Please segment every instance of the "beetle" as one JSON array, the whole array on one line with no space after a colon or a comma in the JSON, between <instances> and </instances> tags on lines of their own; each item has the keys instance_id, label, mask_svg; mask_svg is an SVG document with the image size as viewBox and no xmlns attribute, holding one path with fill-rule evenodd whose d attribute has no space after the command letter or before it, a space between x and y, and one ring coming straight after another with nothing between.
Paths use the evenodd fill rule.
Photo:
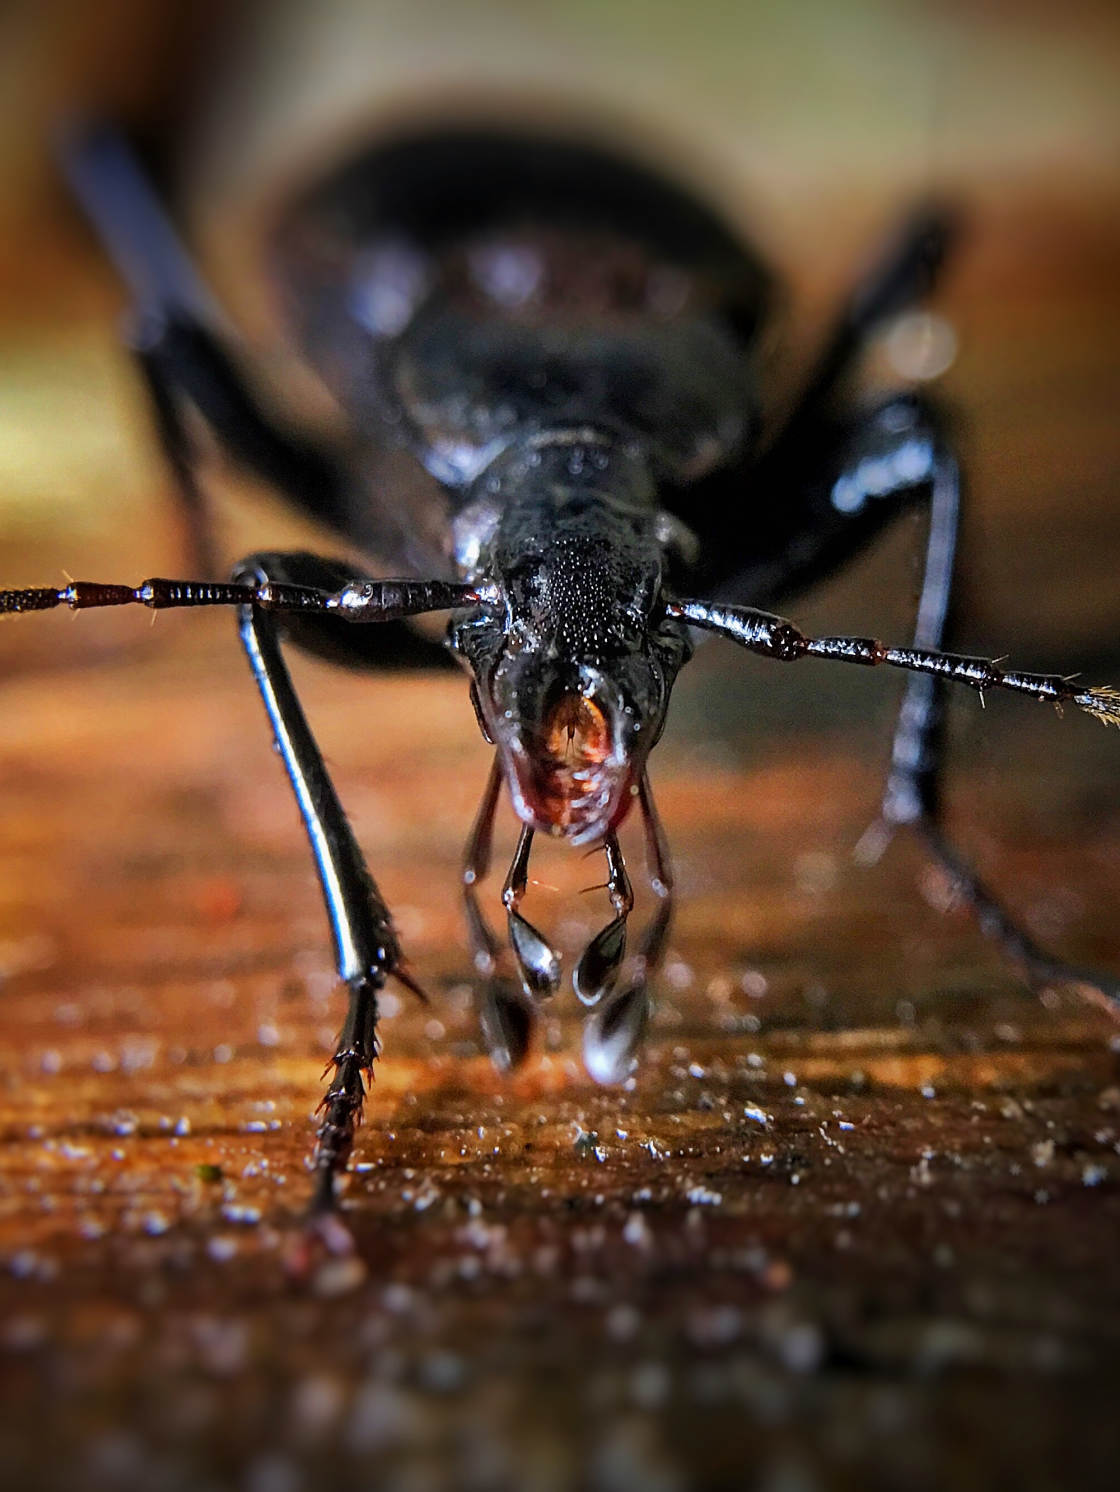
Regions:
<instances>
[{"instance_id":1,"label":"beetle","mask_svg":"<svg viewBox=\"0 0 1120 1492\"><path fill-rule=\"evenodd\" d=\"M283 428L256 396L225 343L216 308L125 144L98 127L74 134L65 150L68 176L135 297L132 345L205 572L213 565L185 410L193 405L233 458L327 528L399 569L385 580L316 554L259 552L239 563L232 577L0 590L0 613L140 604L153 608L230 605L311 843L349 1004L324 1099L314 1158L313 1217L332 1217L376 1054L377 995L391 975L415 989L383 898L365 865L291 682L282 643L361 667L457 661L467 669L475 715L495 757L464 858L463 891L482 1031L496 1064L508 1069L526 1055L534 1010L560 987L561 956L522 910L535 834L603 850L613 915L577 959L571 982L585 1007L584 1064L600 1083L620 1082L631 1070L650 1011L649 989L670 927L673 875L646 768L697 628L781 662L813 657L908 671L880 820L862 844L872 856L897 826L912 825L1031 983L1075 978L1120 1008L1118 983L1062 964L1020 930L944 837L939 802L944 685L952 681L1076 705L1106 723L1120 724L1120 693L944 651L961 497L959 466L937 406L924 394L901 392L869 405L852 398L850 374L875 329L928 294L953 234L950 214L931 206L912 214L842 309L783 425L764 440L759 354L773 302L773 278L757 253L685 187L589 144L493 128L431 128L369 144L290 201L277 217L267 250L289 326L302 353L348 417L354 439L344 453ZM929 519L915 635L905 647L858 637L810 637L770 609L841 566L898 514L919 506ZM504 787L522 827L504 886L508 951L482 911L477 888L490 867L493 818ZM617 831L635 803L643 823L655 913L630 951L626 932L634 898ZM427 612L450 612L445 648L407 624ZM407 495L379 478L389 456L409 463Z\"/></svg>"}]
</instances>

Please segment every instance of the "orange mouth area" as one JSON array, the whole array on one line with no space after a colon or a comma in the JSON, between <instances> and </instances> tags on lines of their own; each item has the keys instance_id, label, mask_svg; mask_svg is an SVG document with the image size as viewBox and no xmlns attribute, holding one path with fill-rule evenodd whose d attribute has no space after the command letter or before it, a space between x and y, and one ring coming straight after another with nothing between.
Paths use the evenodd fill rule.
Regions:
<instances>
[{"instance_id":1,"label":"orange mouth area","mask_svg":"<svg viewBox=\"0 0 1120 1492\"><path fill-rule=\"evenodd\" d=\"M552 826L563 829L604 807L607 790L602 769L611 752L611 736L605 714L593 700L578 693L561 695L550 708L544 720L540 749L533 766L535 808L542 818Z\"/></svg>"}]
</instances>

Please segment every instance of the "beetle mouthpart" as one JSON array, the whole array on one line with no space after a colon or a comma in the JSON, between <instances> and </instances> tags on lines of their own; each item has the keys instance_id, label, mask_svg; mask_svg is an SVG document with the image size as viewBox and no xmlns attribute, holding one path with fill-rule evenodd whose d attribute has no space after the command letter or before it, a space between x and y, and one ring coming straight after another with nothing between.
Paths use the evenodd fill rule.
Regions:
<instances>
[{"instance_id":1,"label":"beetle mouthpart","mask_svg":"<svg viewBox=\"0 0 1120 1492\"><path fill-rule=\"evenodd\" d=\"M613 989L626 952L627 920L634 906L633 894L623 855L615 832L611 830L605 837L603 845L607 868L607 888L616 916L590 942L580 959L573 976L573 986L578 997L585 1005L594 1006Z\"/></svg>"},{"instance_id":2,"label":"beetle mouthpart","mask_svg":"<svg viewBox=\"0 0 1120 1492\"><path fill-rule=\"evenodd\" d=\"M583 1036L583 1057L586 1070L595 1081L604 1086L614 1085L625 1081L637 1064L636 1053L648 1024L650 1005L646 983L642 980L629 986L586 1018Z\"/></svg>"},{"instance_id":3,"label":"beetle mouthpart","mask_svg":"<svg viewBox=\"0 0 1120 1492\"><path fill-rule=\"evenodd\" d=\"M566 692L558 697L549 709L544 722L544 749L549 759L557 764L557 770L582 768L603 763L611 751L611 739L606 717L600 705L592 698L580 693Z\"/></svg>"},{"instance_id":4,"label":"beetle mouthpart","mask_svg":"<svg viewBox=\"0 0 1120 1492\"><path fill-rule=\"evenodd\" d=\"M608 714L595 699L578 692L564 691L548 707L532 750L515 764L522 795L535 821L577 843L601 835L604 827L628 804L629 769L616 754Z\"/></svg>"},{"instance_id":5,"label":"beetle mouthpart","mask_svg":"<svg viewBox=\"0 0 1120 1492\"><path fill-rule=\"evenodd\" d=\"M509 911L508 922L510 944L516 959L524 991L529 1000L540 1001L553 997L559 987L561 967L560 956L537 929L517 911Z\"/></svg>"},{"instance_id":6,"label":"beetle mouthpart","mask_svg":"<svg viewBox=\"0 0 1120 1492\"><path fill-rule=\"evenodd\" d=\"M624 914L618 916L600 931L587 946L573 973L573 986L579 999L587 1006L597 1005L613 988L626 951L627 918Z\"/></svg>"},{"instance_id":7,"label":"beetle mouthpart","mask_svg":"<svg viewBox=\"0 0 1120 1492\"><path fill-rule=\"evenodd\" d=\"M560 977L560 956L537 929L522 916L518 908L528 886L528 867L533 835L532 828L523 826L501 897L508 913L509 942L516 960L525 996L531 1001L545 1000L556 993Z\"/></svg>"},{"instance_id":8,"label":"beetle mouthpart","mask_svg":"<svg viewBox=\"0 0 1120 1492\"><path fill-rule=\"evenodd\" d=\"M508 982L497 978L488 980L478 1001L478 1014L483 1039L495 1068L503 1074L521 1065L527 1054L533 1025L532 1011Z\"/></svg>"}]
</instances>

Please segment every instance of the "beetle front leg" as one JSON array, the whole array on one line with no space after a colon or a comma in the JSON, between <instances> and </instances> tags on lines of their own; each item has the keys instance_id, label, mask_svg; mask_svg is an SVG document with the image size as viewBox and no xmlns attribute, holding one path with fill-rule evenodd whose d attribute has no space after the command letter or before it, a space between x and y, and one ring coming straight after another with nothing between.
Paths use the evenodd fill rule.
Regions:
<instances>
[{"instance_id":1,"label":"beetle front leg","mask_svg":"<svg viewBox=\"0 0 1120 1492\"><path fill-rule=\"evenodd\" d=\"M314 1164L317 1177L312 1211L320 1220L334 1217L338 1177L345 1168L364 1099L364 1082L376 1056L377 994L391 974L419 994L403 965L389 912L357 846L297 697L280 648L281 625L300 647L367 667L373 662L377 648L358 645L368 623L382 628L423 613L474 605L484 598L477 588L438 581L356 579L342 564L307 554L266 554L245 559L230 582L150 578L137 586L75 580L61 588L0 589L0 616L67 608L81 610L137 605L156 610L221 606L238 607L242 640L300 808L316 862L332 931L338 972L350 991L349 1011L333 1061L335 1075L326 1095ZM338 1221L321 1230L332 1247L348 1237Z\"/></svg>"},{"instance_id":2,"label":"beetle front leg","mask_svg":"<svg viewBox=\"0 0 1120 1492\"><path fill-rule=\"evenodd\" d=\"M377 996L390 974L401 975L401 955L387 906L367 868L306 719L282 655L277 618L253 604L241 607L239 630L310 840L331 926L337 969L349 992L349 1009L332 1062L335 1072L321 1105L322 1113L313 1164L316 1179L311 1211L316 1215L330 1214L336 1208L338 1181L346 1167L365 1096L365 1081L377 1054ZM270 577L259 559L246 561L235 574L238 581L266 582ZM289 556L288 579L294 579Z\"/></svg>"}]
</instances>

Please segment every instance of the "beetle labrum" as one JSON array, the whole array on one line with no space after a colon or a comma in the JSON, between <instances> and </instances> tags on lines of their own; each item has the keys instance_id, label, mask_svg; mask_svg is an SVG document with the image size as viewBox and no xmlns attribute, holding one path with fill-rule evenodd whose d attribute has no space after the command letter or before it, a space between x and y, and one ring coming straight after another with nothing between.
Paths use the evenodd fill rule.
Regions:
<instances>
[{"instance_id":1,"label":"beetle labrum","mask_svg":"<svg viewBox=\"0 0 1120 1492\"><path fill-rule=\"evenodd\" d=\"M385 902L366 868L289 678L281 640L360 666L444 663L449 652L406 626L409 617L449 611L448 650L467 668L477 721L496 754L464 860L463 887L482 1029L496 1063L508 1068L526 1054L534 1008L560 987L561 957L521 910L534 834L603 849L613 915L576 962L571 981L586 1009L584 1059L595 1079L615 1083L629 1073L649 1015L649 982L663 950L671 916L672 873L646 770L695 627L779 661L821 658L909 671L880 823L867 842L877 848L896 825L912 825L1031 980L1078 979L1118 1006L1117 983L1071 969L1039 949L984 889L945 838L938 819L942 696L946 681L1074 704L1106 723L1120 724L1119 693L943 651L960 505L959 468L932 403L911 392L862 408L848 394L849 376L872 331L927 293L949 237L948 219L934 210L914 214L844 308L783 428L762 443L755 360L770 301L770 277L751 249L687 192L636 165L572 142L478 129L416 133L361 151L279 217L270 248L290 326L301 349L354 426L354 448L345 458L281 428L256 399L221 342L212 304L127 150L113 135L91 130L69 146L69 176L136 298L134 349L195 534L201 569L210 563L184 408L192 404L238 463L267 479L296 506L404 573L385 581L308 553L255 553L226 580L163 580L0 591L0 613L111 606L231 606L310 838L349 1004L317 1133L313 1212L331 1216L377 1050L377 995L391 975L410 983ZM915 635L901 648L858 637L808 637L769 608L828 574L905 508L926 507L930 526ZM522 826L503 892L509 954L480 908L477 887L489 868L493 819L504 786ZM634 901L616 830L635 802L643 822L655 915L628 954L627 923ZM391 448L407 452L416 473L406 501L373 480L376 454Z\"/></svg>"}]
</instances>

